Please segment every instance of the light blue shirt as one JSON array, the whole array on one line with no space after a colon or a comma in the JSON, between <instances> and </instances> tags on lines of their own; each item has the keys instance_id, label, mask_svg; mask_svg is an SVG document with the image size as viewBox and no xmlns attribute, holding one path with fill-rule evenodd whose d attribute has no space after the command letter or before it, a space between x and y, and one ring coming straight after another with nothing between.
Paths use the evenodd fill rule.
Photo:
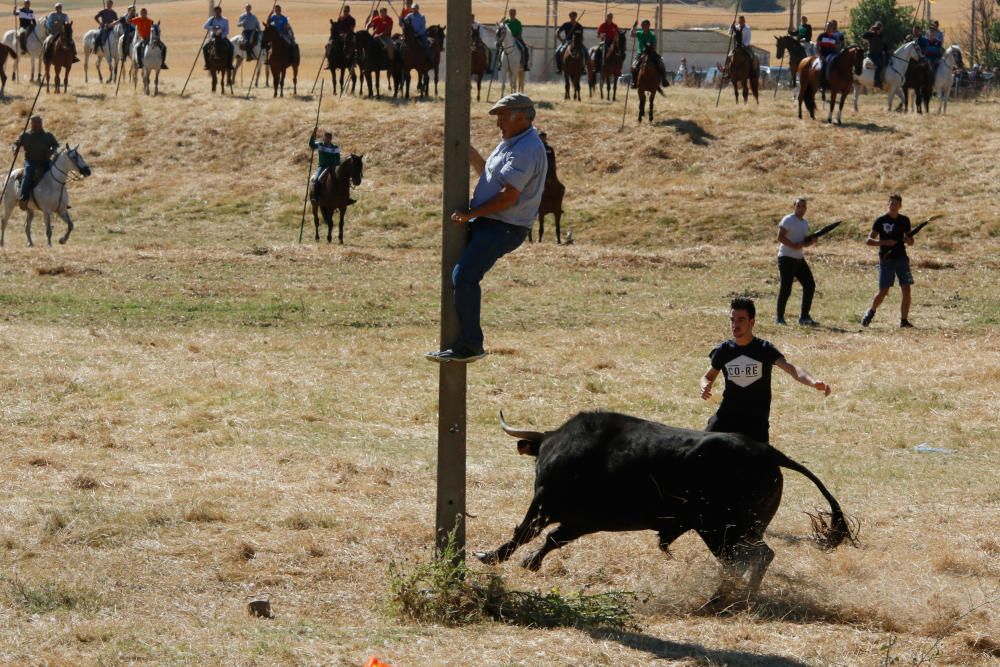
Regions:
<instances>
[{"instance_id":1,"label":"light blue shirt","mask_svg":"<svg viewBox=\"0 0 1000 667\"><path fill-rule=\"evenodd\" d=\"M474 190L470 208L475 209L495 197L507 184L521 192L517 201L508 209L487 216L516 226L531 228L536 218L543 192L548 164L544 146L533 126L508 140L502 140L485 161L485 168Z\"/></svg>"},{"instance_id":2,"label":"light blue shirt","mask_svg":"<svg viewBox=\"0 0 1000 667\"><path fill-rule=\"evenodd\" d=\"M203 26L205 30L213 32L217 29L221 31L221 36L224 38L228 38L230 28L228 18L212 16Z\"/></svg>"},{"instance_id":3,"label":"light blue shirt","mask_svg":"<svg viewBox=\"0 0 1000 667\"><path fill-rule=\"evenodd\" d=\"M427 31L426 21L426 17L419 13L412 13L406 16L405 20L410 24L416 35L421 36L425 35Z\"/></svg>"}]
</instances>

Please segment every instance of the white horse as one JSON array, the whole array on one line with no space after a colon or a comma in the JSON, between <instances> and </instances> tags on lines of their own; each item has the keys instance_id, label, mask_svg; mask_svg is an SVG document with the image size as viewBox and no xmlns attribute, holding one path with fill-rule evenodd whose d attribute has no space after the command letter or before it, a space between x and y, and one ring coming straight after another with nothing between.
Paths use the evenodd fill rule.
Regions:
<instances>
[{"instance_id":1,"label":"white horse","mask_svg":"<svg viewBox=\"0 0 1000 667\"><path fill-rule=\"evenodd\" d=\"M954 81L954 74L957 69L964 69L962 51L958 45L951 45L945 52L938 64L934 77L933 90L939 99L939 114L946 112L949 95L953 87Z\"/></svg>"},{"instance_id":2,"label":"white horse","mask_svg":"<svg viewBox=\"0 0 1000 667\"><path fill-rule=\"evenodd\" d=\"M31 73L30 82L34 82L36 78L36 61L37 63L37 81L43 81L43 73L42 60L44 51L43 44L48 33L43 20L39 20L34 29L27 37L26 42L28 57L31 63ZM3 35L3 43L21 55L19 39L16 31L10 30Z\"/></svg>"},{"instance_id":3,"label":"white horse","mask_svg":"<svg viewBox=\"0 0 1000 667\"><path fill-rule=\"evenodd\" d=\"M96 58L96 67L100 82L105 83L101 68L102 61L106 61L110 72L107 79L109 83L114 81L116 60L114 44L116 43L114 32L109 31L104 43L99 46L95 45L101 29L93 29L86 32L83 39L84 45L84 59L85 83L89 82L89 60L92 53Z\"/></svg>"},{"instance_id":4,"label":"white horse","mask_svg":"<svg viewBox=\"0 0 1000 667\"><path fill-rule=\"evenodd\" d=\"M158 86L160 71L162 67L165 55L164 46L160 38L160 23L156 22L151 29L149 42L146 46L142 59L142 76L145 94L150 95L150 86L151 72L155 69L155 76L153 97L158 94ZM133 46L134 58L138 59L138 50L141 40L137 40Z\"/></svg>"},{"instance_id":5,"label":"white horse","mask_svg":"<svg viewBox=\"0 0 1000 667\"><path fill-rule=\"evenodd\" d=\"M500 60L498 68L503 67L506 71L507 79L510 83L511 92L523 92L525 83L525 70L522 63L522 56L520 48L513 43L513 37L509 46L505 43L508 32L506 26L500 25L496 32L496 50ZM529 47L528 52L528 61L530 67L531 51Z\"/></svg>"},{"instance_id":6,"label":"white horse","mask_svg":"<svg viewBox=\"0 0 1000 667\"><path fill-rule=\"evenodd\" d=\"M230 40L233 46L234 51L233 62L233 77L239 71L244 62L251 62L246 60L246 52L243 47L244 41L242 33L235 36ZM254 45L251 50L254 59L259 60L263 55L261 35L259 33ZM259 88L259 77L262 70L268 70L262 65L257 69L256 84Z\"/></svg>"},{"instance_id":7,"label":"white horse","mask_svg":"<svg viewBox=\"0 0 1000 667\"><path fill-rule=\"evenodd\" d=\"M913 41L905 43L889 56L889 60L883 69L881 89L888 92L887 110L891 111L894 98L898 97L903 100L902 86L909 63L920 59L922 54L917 44ZM854 110L858 112L858 99L861 88L875 90L874 82L875 65L869 58L865 58L862 73L854 76L853 97Z\"/></svg>"},{"instance_id":8,"label":"white horse","mask_svg":"<svg viewBox=\"0 0 1000 667\"><path fill-rule=\"evenodd\" d=\"M25 228L28 246L32 248L31 225L35 211L40 211L44 217L48 245L52 246L52 214L55 213L68 224L66 234L58 240L60 244L66 244L74 226L68 213L69 199L66 187L71 174L75 172L85 177L91 175L91 170L78 150L79 146L71 149L68 145L58 153L49 170L39 180L28 199ZM19 169L12 173L3 190L3 216L0 222L0 246L3 245L7 224L18 199L19 175L24 171Z\"/></svg>"}]
</instances>

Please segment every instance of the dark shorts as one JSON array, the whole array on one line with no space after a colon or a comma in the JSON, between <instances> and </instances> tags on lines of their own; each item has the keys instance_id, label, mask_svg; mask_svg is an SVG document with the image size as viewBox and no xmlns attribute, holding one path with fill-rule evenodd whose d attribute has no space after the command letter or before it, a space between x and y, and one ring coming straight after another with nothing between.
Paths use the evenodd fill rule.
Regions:
<instances>
[{"instance_id":1,"label":"dark shorts","mask_svg":"<svg viewBox=\"0 0 1000 667\"><path fill-rule=\"evenodd\" d=\"M721 416L717 413L709 419L705 429L708 432L739 433L759 442L769 443L769 423L758 419L738 418L731 416Z\"/></svg>"},{"instance_id":2,"label":"dark shorts","mask_svg":"<svg viewBox=\"0 0 1000 667\"><path fill-rule=\"evenodd\" d=\"M888 289L894 286L897 276L901 286L908 286L913 284L914 282L910 269L908 257L903 257L898 259L886 258L880 259L879 266L879 289Z\"/></svg>"}]
</instances>

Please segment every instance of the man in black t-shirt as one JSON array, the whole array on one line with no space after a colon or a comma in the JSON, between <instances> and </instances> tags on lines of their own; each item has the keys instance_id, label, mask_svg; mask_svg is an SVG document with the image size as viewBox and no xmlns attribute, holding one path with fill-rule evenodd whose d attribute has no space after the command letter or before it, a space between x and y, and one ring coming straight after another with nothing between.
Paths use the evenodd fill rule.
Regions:
<instances>
[{"instance_id":1,"label":"man in black t-shirt","mask_svg":"<svg viewBox=\"0 0 1000 667\"><path fill-rule=\"evenodd\" d=\"M710 353L711 365L701 380L701 397L706 400L712 396L711 388L720 371L725 375L725 385L722 401L716 413L709 420L705 430L715 432L740 433L760 442L769 442L769 416L771 400L771 370L774 365L785 371L799 382L830 395L831 389L829 385L812 377L807 371L788 362L774 345L753 335L755 320L755 304L750 298L738 297L730 303L730 325L733 338L722 343Z\"/></svg>"},{"instance_id":2,"label":"man in black t-shirt","mask_svg":"<svg viewBox=\"0 0 1000 667\"><path fill-rule=\"evenodd\" d=\"M869 326L873 319L878 308L898 277L902 294L900 327L910 329L913 325L907 320L911 302L911 286L914 281L910 270L906 247L913 244L914 240L910 234L911 224L908 217L899 213L901 206L901 196L893 193L889 199L888 212L876 219L866 241L866 245L879 247L879 290L873 299L869 308L863 316L861 322L864 327Z\"/></svg>"}]
</instances>

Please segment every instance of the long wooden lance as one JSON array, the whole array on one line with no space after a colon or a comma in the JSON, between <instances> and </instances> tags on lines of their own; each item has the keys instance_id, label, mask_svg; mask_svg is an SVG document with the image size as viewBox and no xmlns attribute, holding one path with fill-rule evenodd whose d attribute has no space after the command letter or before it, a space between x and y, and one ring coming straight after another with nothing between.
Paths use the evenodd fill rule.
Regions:
<instances>
[{"instance_id":1,"label":"long wooden lance","mask_svg":"<svg viewBox=\"0 0 1000 667\"><path fill-rule=\"evenodd\" d=\"M298 242L301 244L303 238L306 209L308 201L310 181L312 173L312 165L316 150L311 148L310 160L307 175L306 188L302 210ZM317 131L321 105L325 86L325 78L321 83L321 88L319 97L319 101L317 105L316 117L312 135L314 140Z\"/></svg>"},{"instance_id":2,"label":"long wooden lance","mask_svg":"<svg viewBox=\"0 0 1000 667\"><path fill-rule=\"evenodd\" d=\"M15 149L13 158L5 180L3 190L0 190L0 204L2 204L3 198L10 180L21 147L19 142ZM19 139L26 132L31 119L33 115L42 88L43 82L39 81L38 89L21 133L18 135Z\"/></svg>"},{"instance_id":3,"label":"long wooden lance","mask_svg":"<svg viewBox=\"0 0 1000 667\"><path fill-rule=\"evenodd\" d=\"M731 31L729 43L727 50L727 58L728 58L733 49L733 45L736 33L732 28L735 24L739 11L741 3L741 0L737 0L736 6L736 10L734 13L734 18L731 27ZM721 98L721 94L723 87L723 80L722 73L718 71L719 81L719 91L717 97L716 108L718 108Z\"/></svg>"},{"instance_id":4,"label":"long wooden lance","mask_svg":"<svg viewBox=\"0 0 1000 667\"><path fill-rule=\"evenodd\" d=\"M631 64L635 61L636 53L636 32L638 25L640 10L640 0L637 0L637 9L632 31L632 57L629 62L631 71ZM633 84L638 85L637 81L633 82L630 75L630 81L629 85L626 89L626 94L623 111L621 126L619 131L623 131L627 112L629 93Z\"/></svg>"}]
</instances>

